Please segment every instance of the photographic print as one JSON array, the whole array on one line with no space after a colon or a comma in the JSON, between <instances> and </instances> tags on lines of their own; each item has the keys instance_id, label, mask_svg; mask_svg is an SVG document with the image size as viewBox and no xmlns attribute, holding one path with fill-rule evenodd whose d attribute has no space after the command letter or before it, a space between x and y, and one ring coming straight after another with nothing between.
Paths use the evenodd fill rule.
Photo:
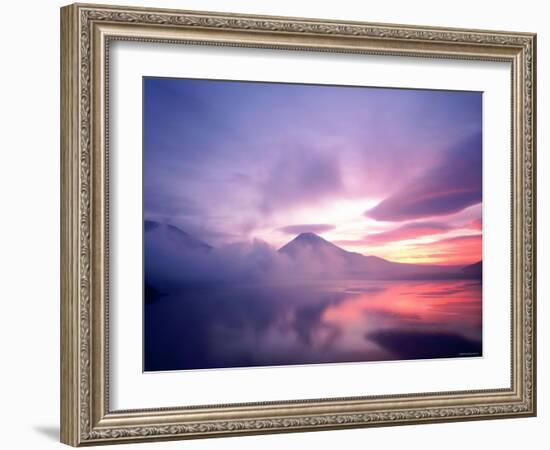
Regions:
<instances>
[{"instance_id":1,"label":"photographic print","mask_svg":"<svg viewBox=\"0 0 550 450\"><path fill-rule=\"evenodd\" d=\"M60 206L60 398L60 440L74 446L481 420L537 416L536 187L536 123L537 37L535 33L407 25L120 6L72 4L61 8L60 39Z\"/></svg>"},{"instance_id":2,"label":"photographic print","mask_svg":"<svg viewBox=\"0 0 550 450\"><path fill-rule=\"evenodd\" d=\"M143 78L143 285L144 372L158 371L405 360L482 357L482 92L147 77Z\"/></svg>"}]
</instances>

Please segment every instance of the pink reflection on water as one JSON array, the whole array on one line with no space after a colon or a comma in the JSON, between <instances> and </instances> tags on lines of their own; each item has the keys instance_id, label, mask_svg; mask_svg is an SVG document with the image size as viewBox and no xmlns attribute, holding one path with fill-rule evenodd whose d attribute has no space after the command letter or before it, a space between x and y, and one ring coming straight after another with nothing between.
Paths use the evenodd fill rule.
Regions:
<instances>
[{"instance_id":1,"label":"pink reflection on water","mask_svg":"<svg viewBox=\"0 0 550 450\"><path fill-rule=\"evenodd\" d=\"M355 286L348 284L346 300L328 307L323 313L322 322L327 326L336 327L342 331L338 343L342 348L355 348L383 351L380 347L380 339L371 339L370 336L385 336L384 333L423 333L430 336L457 336L476 341L482 341L482 298L481 283L468 280L447 281L419 282L386 282L369 285L361 282Z\"/></svg>"}]
</instances>

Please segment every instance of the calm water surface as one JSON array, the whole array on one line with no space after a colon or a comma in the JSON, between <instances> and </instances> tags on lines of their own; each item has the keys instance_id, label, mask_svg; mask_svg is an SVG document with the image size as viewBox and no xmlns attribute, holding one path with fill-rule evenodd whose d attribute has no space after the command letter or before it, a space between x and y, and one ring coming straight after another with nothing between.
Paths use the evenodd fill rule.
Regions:
<instances>
[{"instance_id":1,"label":"calm water surface","mask_svg":"<svg viewBox=\"0 0 550 450\"><path fill-rule=\"evenodd\" d=\"M192 286L146 300L144 308L144 367L146 371L215 368L415 359L450 357L480 356L482 351L481 282L469 280L431 281L371 281L343 280L284 286L226 284L202 286Z\"/></svg>"}]
</instances>

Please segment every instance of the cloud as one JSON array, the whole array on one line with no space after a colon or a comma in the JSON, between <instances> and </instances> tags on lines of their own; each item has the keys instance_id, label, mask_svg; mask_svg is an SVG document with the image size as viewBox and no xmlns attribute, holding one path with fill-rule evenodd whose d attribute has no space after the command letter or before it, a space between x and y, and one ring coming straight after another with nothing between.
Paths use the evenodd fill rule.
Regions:
<instances>
[{"instance_id":1,"label":"cloud","mask_svg":"<svg viewBox=\"0 0 550 450\"><path fill-rule=\"evenodd\" d=\"M387 221L401 221L436 216L446 215L458 212L469 206L482 202L482 139L481 134L476 134L450 150L436 166L428 170L422 175L410 181L365 214L373 219Z\"/></svg>"},{"instance_id":2,"label":"cloud","mask_svg":"<svg viewBox=\"0 0 550 450\"><path fill-rule=\"evenodd\" d=\"M478 218L473 220L464 226L466 227L465 228L473 229L481 231L482 229L482 219L480 218Z\"/></svg>"},{"instance_id":3,"label":"cloud","mask_svg":"<svg viewBox=\"0 0 550 450\"><path fill-rule=\"evenodd\" d=\"M343 182L341 177L339 161L335 154L311 149L293 148L283 152L280 157L270 168L264 182L260 185L261 195L260 209L265 213L280 209L288 209L298 205L317 202L323 199L339 195L343 188Z\"/></svg>"},{"instance_id":4,"label":"cloud","mask_svg":"<svg viewBox=\"0 0 550 450\"><path fill-rule=\"evenodd\" d=\"M173 218L174 216L185 217L199 217L203 214L203 210L197 201L182 194L175 190L170 190L162 191L157 185L154 189L147 185L144 190L144 209L148 215L163 218Z\"/></svg>"},{"instance_id":5,"label":"cloud","mask_svg":"<svg viewBox=\"0 0 550 450\"><path fill-rule=\"evenodd\" d=\"M174 227L162 225L152 226L148 224L144 239L145 251L144 269L147 282L161 292L189 283L244 282L270 282L299 280L310 275L315 275L326 269L329 264L332 271L337 269L332 261L328 262L313 261L306 267L303 263L305 258L295 259L277 251L265 242L258 240L229 244L216 248L211 248L194 237Z\"/></svg>"},{"instance_id":6,"label":"cloud","mask_svg":"<svg viewBox=\"0 0 550 450\"><path fill-rule=\"evenodd\" d=\"M451 229L450 225L440 222L411 222L394 229L387 231L368 235L364 238L363 243L368 244L378 244L382 245L386 243L411 239L419 237L434 235L443 233Z\"/></svg>"},{"instance_id":7,"label":"cloud","mask_svg":"<svg viewBox=\"0 0 550 450\"><path fill-rule=\"evenodd\" d=\"M270 232L280 225L313 222L337 224L337 218L321 215L330 202L361 199L368 205L403 188L435 164L445 148L473 131L481 129L481 92L469 92L365 88L204 80L147 78L144 83L144 214L156 220L173 223L216 246L259 236L278 246L281 234ZM359 230L362 221L361 214L367 207L363 206L356 218Z\"/></svg>"},{"instance_id":8,"label":"cloud","mask_svg":"<svg viewBox=\"0 0 550 450\"><path fill-rule=\"evenodd\" d=\"M475 234L473 235L462 235L450 237L439 240L434 243L442 245L444 244L449 245L460 245L470 243L481 243L482 234ZM429 244L423 244L426 245L431 245Z\"/></svg>"},{"instance_id":9,"label":"cloud","mask_svg":"<svg viewBox=\"0 0 550 450\"><path fill-rule=\"evenodd\" d=\"M295 224L297 225L292 225L279 228L278 231L287 234L291 235L295 235L308 232L321 234L321 233L329 231L334 229L335 227L334 225L326 224Z\"/></svg>"}]
</instances>

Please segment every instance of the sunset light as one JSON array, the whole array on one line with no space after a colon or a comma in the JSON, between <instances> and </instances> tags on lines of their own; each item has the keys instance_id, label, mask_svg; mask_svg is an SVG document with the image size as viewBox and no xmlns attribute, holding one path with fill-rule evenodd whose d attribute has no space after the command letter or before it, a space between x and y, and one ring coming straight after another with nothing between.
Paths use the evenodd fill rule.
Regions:
<instances>
[{"instance_id":1,"label":"sunset light","mask_svg":"<svg viewBox=\"0 0 550 450\"><path fill-rule=\"evenodd\" d=\"M149 371L482 356L482 345L482 96L481 92L313 85L280 83L165 78L144 78L143 190L144 207L144 369Z\"/></svg>"}]
</instances>

